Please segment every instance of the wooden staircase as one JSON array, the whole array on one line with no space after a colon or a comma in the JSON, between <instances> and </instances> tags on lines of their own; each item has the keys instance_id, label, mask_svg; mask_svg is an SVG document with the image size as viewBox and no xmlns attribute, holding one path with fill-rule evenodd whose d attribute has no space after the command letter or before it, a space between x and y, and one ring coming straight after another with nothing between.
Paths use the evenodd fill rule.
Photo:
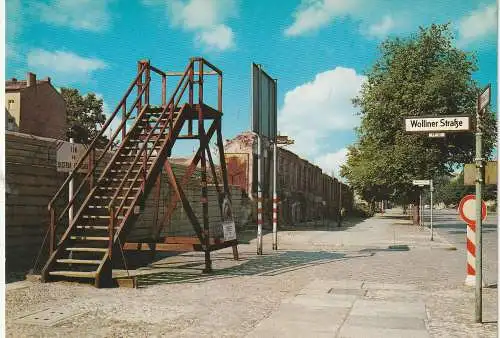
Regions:
<instances>
[{"instance_id":1,"label":"wooden staircase","mask_svg":"<svg viewBox=\"0 0 500 338\"><path fill-rule=\"evenodd\" d=\"M113 113L76 167L48 205L51 217L50 232L50 253L49 258L42 271L42 281L71 280L92 282L98 288L112 285L112 259L122 248L129 233L140 213L140 208L143 204L168 158L177 139L187 121L189 130L188 136L193 137L192 122L195 118L202 119L203 111L220 116L221 112L205 105L200 100L199 104L193 104L194 64L198 60L193 57L167 103L166 98L166 78L167 74L150 65L148 61L139 61L138 66L138 75ZM72 197L71 201L57 214L55 206L79 167L86 161L89 163L89 171ZM116 117L121 110L120 127L116 130L99 158L95 144L98 137L102 135ZM162 103L157 106L150 105L150 92L151 70L160 75L162 79ZM103 167L105 154L111 155L111 159L105 166L100 175L96 175L99 162ZM132 90L137 86L137 96L127 112L127 100L133 99ZM66 218L71 207L77 210L71 222ZM184 99L186 88L190 88L186 103L178 104ZM120 143L116 151L111 151L112 143ZM127 121L133 121L133 125L127 130ZM82 202L78 205L78 195ZM199 239L204 239L201 233Z\"/></svg>"}]
</instances>

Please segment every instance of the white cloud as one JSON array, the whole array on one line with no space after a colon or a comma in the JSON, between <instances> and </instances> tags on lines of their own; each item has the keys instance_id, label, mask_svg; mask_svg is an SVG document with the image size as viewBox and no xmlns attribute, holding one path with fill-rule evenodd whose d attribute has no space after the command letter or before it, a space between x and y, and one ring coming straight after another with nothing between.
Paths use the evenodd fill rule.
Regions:
<instances>
[{"instance_id":1,"label":"white cloud","mask_svg":"<svg viewBox=\"0 0 500 338\"><path fill-rule=\"evenodd\" d=\"M484 6L473 11L469 14L461 19L457 24L459 37L458 41L459 45L464 46L481 39L487 38L495 35L497 31L497 19L498 19L496 2L491 4Z\"/></svg>"},{"instance_id":2,"label":"white cloud","mask_svg":"<svg viewBox=\"0 0 500 338\"><path fill-rule=\"evenodd\" d=\"M338 178L340 176L339 171L340 166L346 162L348 152L347 148L343 148L335 152L325 154L317 157L315 161L320 168L328 175L334 174L334 176Z\"/></svg>"},{"instance_id":3,"label":"white cloud","mask_svg":"<svg viewBox=\"0 0 500 338\"><path fill-rule=\"evenodd\" d=\"M235 45L234 38L234 31L224 22L229 18L237 16L236 0L173 0L165 2L154 0L143 0L143 4L149 6L153 6L165 4L167 9L169 19L173 27L179 27L186 31L194 33L194 41L201 44L209 49L223 51L231 48Z\"/></svg>"},{"instance_id":4,"label":"white cloud","mask_svg":"<svg viewBox=\"0 0 500 338\"><path fill-rule=\"evenodd\" d=\"M341 17L350 14L357 8L359 1L355 0L348 1L342 0L302 0L302 3L293 15L294 21L292 25L285 30L285 35L290 36L295 36L316 30L328 24L336 17Z\"/></svg>"},{"instance_id":5,"label":"white cloud","mask_svg":"<svg viewBox=\"0 0 500 338\"><path fill-rule=\"evenodd\" d=\"M109 27L111 20L110 14L108 10L108 5L109 1L105 0L53 0L48 3L35 3L32 7L41 21L58 26L64 26L79 30L83 30L96 32L104 30Z\"/></svg>"},{"instance_id":6,"label":"white cloud","mask_svg":"<svg viewBox=\"0 0 500 338\"><path fill-rule=\"evenodd\" d=\"M353 107L351 100L358 94L362 84L366 78L350 68L337 67L332 70L317 74L313 81L303 84L286 93L283 106L278 112L278 128L282 134L290 136L296 143L289 148L303 157L314 160L315 159L325 161L322 156L331 149L326 141L340 131L349 131L359 124L359 117L354 114L358 111Z\"/></svg>"},{"instance_id":7,"label":"white cloud","mask_svg":"<svg viewBox=\"0 0 500 338\"><path fill-rule=\"evenodd\" d=\"M45 74L55 79L55 81L59 81L72 83L80 81L86 81L90 79L92 73L95 71L107 68L107 64L102 60L94 58L86 58L70 52L60 51L51 52L41 49L33 49L28 52L27 59L28 67L33 71L40 74Z\"/></svg>"},{"instance_id":8,"label":"white cloud","mask_svg":"<svg viewBox=\"0 0 500 338\"><path fill-rule=\"evenodd\" d=\"M234 34L232 30L224 24L218 25L208 30L204 30L196 35L196 41L203 43L211 49L221 50L225 50L234 47Z\"/></svg>"},{"instance_id":9,"label":"white cloud","mask_svg":"<svg viewBox=\"0 0 500 338\"><path fill-rule=\"evenodd\" d=\"M392 17L387 15L380 21L369 26L368 29L368 35L371 36L379 38L384 38L393 30L396 25L395 22Z\"/></svg>"}]
</instances>

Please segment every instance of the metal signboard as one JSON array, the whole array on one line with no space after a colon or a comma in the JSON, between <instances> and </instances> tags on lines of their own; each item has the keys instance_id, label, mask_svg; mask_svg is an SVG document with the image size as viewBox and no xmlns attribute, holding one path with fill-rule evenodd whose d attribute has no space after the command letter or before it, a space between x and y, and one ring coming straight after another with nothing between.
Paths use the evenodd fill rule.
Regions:
<instances>
[{"instance_id":1,"label":"metal signboard","mask_svg":"<svg viewBox=\"0 0 500 338\"><path fill-rule=\"evenodd\" d=\"M483 91L479 97L479 101L478 103L479 107L479 111L481 111L490 103L491 95L491 85L488 85Z\"/></svg>"},{"instance_id":2,"label":"metal signboard","mask_svg":"<svg viewBox=\"0 0 500 338\"><path fill-rule=\"evenodd\" d=\"M86 149L85 145L76 143L72 143L65 141L60 141L58 144L56 154L56 164L58 172L69 172L73 171L81 157L85 154ZM82 173L86 173L88 170L88 163L84 162L77 172Z\"/></svg>"},{"instance_id":3,"label":"metal signboard","mask_svg":"<svg viewBox=\"0 0 500 338\"><path fill-rule=\"evenodd\" d=\"M497 185L497 161L491 161L486 163L485 169L484 182L487 185ZM476 182L476 164L473 163L469 164L465 164L464 169L464 185L469 186L474 186Z\"/></svg>"},{"instance_id":4,"label":"metal signboard","mask_svg":"<svg viewBox=\"0 0 500 338\"><path fill-rule=\"evenodd\" d=\"M429 137L432 138L443 138L447 135L444 133L429 133Z\"/></svg>"},{"instance_id":5,"label":"metal signboard","mask_svg":"<svg viewBox=\"0 0 500 338\"><path fill-rule=\"evenodd\" d=\"M423 186L428 185L430 185L430 180L413 180L413 185Z\"/></svg>"},{"instance_id":6,"label":"metal signboard","mask_svg":"<svg viewBox=\"0 0 500 338\"><path fill-rule=\"evenodd\" d=\"M444 116L442 117L411 117L405 119L405 130L408 132L457 132L466 131L470 130L470 116Z\"/></svg>"},{"instance_id":7,"label":"metal signboard","mask_svg":"<svg viewBox=\"0 0 500 338\"><path fill-rule=\"evenodd\" d=\"M275 80L263 70L261 66L254 63L252 63L251 73L252 83L251 101L252 103L252 131L265 138L273 140L275 139L277 132L277 85Z\"/></svg>"},{"instance_id":8,"label":"metal signboard","mask_svg":"<svg viewBox=\"0 0 500 338\"><path fill-rule=\"evenodd\" d=\"M236 235L235 222L233 221L227 221L222 223L223 233L224 237L224 241L236 240Z\"/></svg>"}]
</instances>

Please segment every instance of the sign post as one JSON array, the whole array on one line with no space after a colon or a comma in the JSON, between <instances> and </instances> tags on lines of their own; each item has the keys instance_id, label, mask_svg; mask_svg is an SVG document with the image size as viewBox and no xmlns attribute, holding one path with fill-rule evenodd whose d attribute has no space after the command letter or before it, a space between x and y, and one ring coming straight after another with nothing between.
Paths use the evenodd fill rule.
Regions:
<instances>
[{"instance_id":1,"label":"sign post","mask_svg":"<svg viewBox=\"0 0 500 338\"><path fill-rule=\"evenodd\" d=\"M68 197L68 202L71 202L74 192L74 179L72 178L69 183L68 192L69 196ZM69 225L71 225L73 218L73 205L71 205L69 209L68 214ZM72 151L73 153L73 148L74 140L72 137L69 140L69 141L72 146ZM71 172L67 174L71 176Z\"/></svg>"},{"instance_id":2,"label":"sign post","mask_svg":"<svg viewBox=\"0 0 500 338\"><path fill-rule=\"evenodd\" d=\"M482 201L483 170L482 145L482 117L484 109L489 105L491 94L491 87L489 84L478 97L477 103L476 126L476 170L477 174L476 187L476 201ZM475 296L476 300L475 305L475 322L482 323L482 221L481 217L482 207L482 203L476 203L476 233L476 265Z\"/></svg>"},{"instance_id":3,"label":"sign post","mask_svg":"<svg viewBox=\"0 0 500 338\"><path fill-rule=\"evenodd\" d=\"M433 180L413 180L413 185L416 185L420 187L423 187L428 185L430 188L430 219L431 239L429 240L433 241L433 193L434 189L433 184ZM422 196L420 191L420 195L419 208L420 208L419 213L420 222L418 223L422 226L424 226L423 215L424 217L424 206L422 202Z\"/></svg>"}]
</instances>

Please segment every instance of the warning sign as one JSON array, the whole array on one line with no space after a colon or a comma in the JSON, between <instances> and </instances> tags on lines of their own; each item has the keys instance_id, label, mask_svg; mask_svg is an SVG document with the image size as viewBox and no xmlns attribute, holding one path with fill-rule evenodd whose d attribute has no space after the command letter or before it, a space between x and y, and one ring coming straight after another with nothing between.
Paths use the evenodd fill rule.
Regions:
<instances>
[{"instance_id":1,"label":"warning sign","mask_svg":"<svg viewBox=\"0 0 500 338\"><path fill-rule=\"evenodd\" d=\"M234 221L227 221L222 223L223 232L224 236L224 241L236 240L236 232L235 225Z\"/></svg>"},{"instance_id":2,"label":"warning sign","mask_svg":"<svg viewBox=\"0 0 500 338\"><path fill-rule=\"evenodd\" d=\"M62 141L58 144L56 155L56 164L58 172L71 172L76 166L81 157L85 154L86 148L84 144L73 143ZM78 171L80 173L86 173L88 170L88 163L86 160L81 166Z\"/></svg>"}]
</instances>

